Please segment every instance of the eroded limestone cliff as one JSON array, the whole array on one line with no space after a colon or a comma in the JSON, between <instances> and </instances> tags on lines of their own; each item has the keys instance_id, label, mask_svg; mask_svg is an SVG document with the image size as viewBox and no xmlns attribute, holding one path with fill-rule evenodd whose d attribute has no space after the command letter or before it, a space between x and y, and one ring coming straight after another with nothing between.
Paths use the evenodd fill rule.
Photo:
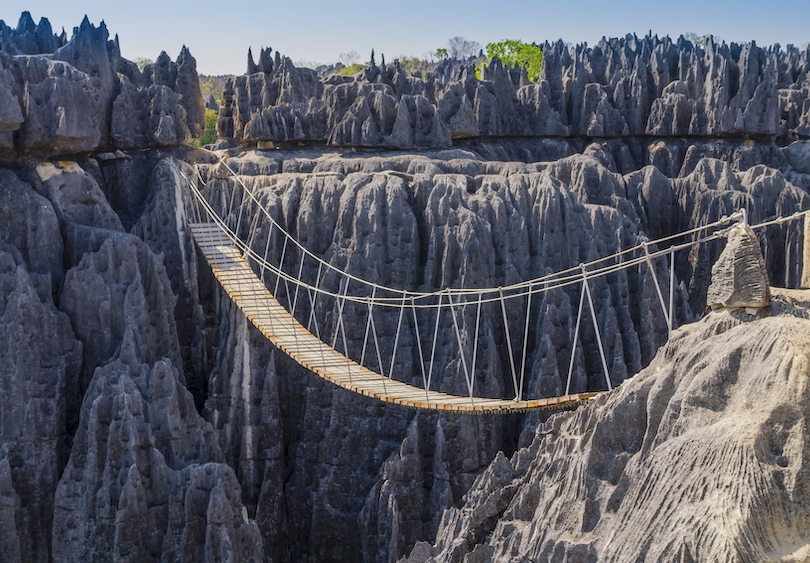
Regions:
<instances>
[{"instance_id":1,"label":"eroded limestone cliff","mask_svg":"<svg viewBox=\"0 0 810 563\"><path fill-rule=\"evenodd\" d=\"M408 75L397 61L379 66L373 61L358 77L330 76L322 81L313 70L295 67L288 57L263 49L257 65L249 57L247 74L228 81L222 101L218 126L221 137L253 141L324 142L336 146L371 146L404 148L449 147L458 138L499 137L699 137L754 136L787 140L810 136L810 50L787 47L760 48L754 42L743 45L708 42L701 46L679 39L628 36L573 48L560 41L542 45L544 59L539 81L531 84L522 68L503 67L496 58L488 62L477 79L473 61L445 60L434 71Z\"/></svg>"},{"instance_id":2,"label":"eroded limestone cliff","mask_svg":"<svg viewBox=\"0 0 810 563\"><path fill-rule=\"evenodd\" d=\"M227 299L194 249L182 207L184 177L195 164L213 193L228 193L234 182L219 164L221 158L260 196L268 208L308 248L358 276L414 289L438 289L449 285L499 285L571 266L637 243L711 222L744 206L753 222L810 208L810 143L800 140L784 147L774 142L802 135L807 56L794 50L710 46L698 57L694 45L653 39L610 41L597 49L547 47L546 83L523 84L519 72L492 65L482 81L449 63L432 87L401 78L394 65L362 80L326 85L268 53L224 97L252 88L249 106L224 105L221 120L237 109L259 118L250 126L286 132L242 139L297 140L297 127L323 128L303 139L323 143L441 148L413 152L317 147L213 152L179 147L201 125L193 59L185 50L174 64L165 55L143 72L121 57L104 29L84 21L69 40L24 16L14 30L0 24L0 548L5 560L215 560L227 553L242 561L397 560L411 552L418 540L435 544L434 555L473 553L506 557L507 546L535 542L561 553L613 554L605 531L618 519L597 517L640 488L640 444L667 444L681 429L699 429L726 421L720 408L736 413L737 403L704 398L696 374L650 369L585 411L559 416L544 426L545 414L481 418L410 412L333 388L272 348ZM536 491L545 481L528 459L562 456L549 442L576 439L592 422L605 438L599 458L573 448L567 461L598 486L566 500L587 516L589 537L578 544L536 524L519 539L492 530L508 530L504 509L521 487ZM631 271L592 285L613 379L617 384L647 366L667 339L647 270ZM532 304L527 388L530 395L558 394L566 375L578 293L560 290ZM717 100L700 105L707 68L726 68L743 127L679 132L680 138L644 130L659 98L701 125ZM734 347L734 333L750 325L763 343L773 330L757 323L807 323L787 305L763 321L714 316L682 331L652 366L665 366L675 346L701 339L688 354L710 353L710 326ZM711 268L723 247L721 241L676 261L678 325L697 319L703 313ZM798 287L806 237L798 224L771 227L760 236L764 262L772 284ZM481 393L507 396L511 390L502 328L484 312ZM762 453L783 447L789 479L801 477L803 411L795 409ZM605 386L592 328L584 327L573 373L578 391ZM464 388L450 338L438 340L439 383L449 392ZM753 554L791 553L800 548L801 513L787 535L757 529L760 520L749 520L770 546ZM645 427L641 394L665 411L675 395L693 397L695 420L675 412ZM503 472L502 509L468 525L485 484ZM722 444L721 434L694 455L706 460L736 446L748 452L744 435ZM610 504L606 486L614 474L630 483ZM649 546L647 554L678 548L696 558L695 543ZM381 316L377 328L390 345L397 319ZM629 68L663 77L630 87ZM452 526L474 531L458 549ZM757 478L777 479L778 470L752 466ZM401 354L399 368L414 373L414 354ZM762 124L746 119L746 108L762 107ZM751 365L765 362L762 344L751 353ZM604 136L582 128L583 122L606 126ZM782 506L792 506L802 493L795 486ZM801 393L800 370L785 377ZM667 488L666 501L691 492ZM725 128L727 117L715 115L707 122ZM793 109L769 104L795 97ZM562 489L576 486L572 478L554 481ZM552 439L543 435L549 428L567 428ZM780 397L763 402L780 412Z\"/></svg>"},{"instance_id":3,"label":"eroded limestone cliff","mask_svg":"<svg viewBox=\"0 0 810 563\"><path fill-rule=\"evenodd\" d=\"M509 458L499 454L466 494L463 504L444 513L434 548L420 544L407 561L512 561L521 560L586 561L804 561L810 553L810 522L807 457L810 375L810 291L777 293L774 303L756 315L723 309L677 331L651 364L617 390L574 412L555 416L537 428L529 444Z\"/></svg>"}]
</instances>

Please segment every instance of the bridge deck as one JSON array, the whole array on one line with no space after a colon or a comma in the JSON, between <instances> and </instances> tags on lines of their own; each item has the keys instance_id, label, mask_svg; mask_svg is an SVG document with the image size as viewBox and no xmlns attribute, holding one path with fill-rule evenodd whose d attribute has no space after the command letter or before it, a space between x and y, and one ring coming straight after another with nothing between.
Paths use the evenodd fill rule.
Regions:
<instances>
[{"instance_id":1,"label":"bridge deck","mask_svg":"<svg viewBox=\"0 0 810 563\"><path fill-rule=\"evenodd\" d=\"M513 400L456 396L409 385L380 375L346 357L312 334L293 317L273 296L258 277L233 243L214 223L191 224L193 236L220 283L233 301L266 338L296 361L321 377L343 388L387 402L415 408L470 413L502 413L573 406L593 397L597 393L580 393L551 398L517 401Z\"/></svg>"}]
</instances>

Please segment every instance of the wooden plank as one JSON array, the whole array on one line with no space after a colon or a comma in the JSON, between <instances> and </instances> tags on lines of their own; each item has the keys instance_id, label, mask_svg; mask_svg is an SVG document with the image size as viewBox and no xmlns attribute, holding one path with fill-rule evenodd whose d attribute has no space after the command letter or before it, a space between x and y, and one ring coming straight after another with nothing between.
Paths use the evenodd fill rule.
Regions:
<instances>
[{"instance_id":1,"label":"wooden plank","mask_svg":"<svg viewBox=\"0 0 810 563\"><path fill-rule=\"evenodd\" d=\"M516 401L508 399L457 396L435 391L428 391L378 374L346 357L311 333L278 302L260 280L250 265L233 243L214 223L191 223L191 231L199 247L225 291L267 339L302 365L334 384L366 396L408 407L443 411L477 413L503 413L575 405L594 397L597 393L584 393L546 399Z\"/></svg>"}]
</instances>

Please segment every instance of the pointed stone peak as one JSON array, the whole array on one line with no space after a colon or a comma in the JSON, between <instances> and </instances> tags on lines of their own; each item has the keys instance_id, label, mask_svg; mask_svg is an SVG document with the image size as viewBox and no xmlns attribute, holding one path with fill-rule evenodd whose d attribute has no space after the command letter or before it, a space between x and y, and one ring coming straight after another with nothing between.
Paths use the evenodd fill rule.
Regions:
<instances>
[{"instance_id":1,"label":"pointed stone peak","mask_svg":"<svg viewBox=\"0 0 810 563\"><path fill-rule=\"evenodd\" d=\"M725 249L712 268L712 280L707 295L707 303L712 309L725 308L761 308L770 304L771 299L767 272L757 236L747 224L741 223L730 231Z\"/></svg>"},{"instance_id":2,"label":"pointed stone peak","mask_svg":"<svg viewBox=\"0 0 810 563\"><path fill-rule=\"evenodd\" d=\"M253 74L257 72L257 65L255 64L251 48L249 47L247 59L247 74L249 75Z\"/></svg>"},{"instance_id":3,"label":"pointed stone peak","mask_svg":"<svg viewBox=\"0 0 810 563\"><path fill-rule=\"evenodd\" d=\"M33 34L36 28L35 23L29 11L23 11L20 16L16 30L16 32L21 34L28 33Z\"/></svg>"}]
</instances>

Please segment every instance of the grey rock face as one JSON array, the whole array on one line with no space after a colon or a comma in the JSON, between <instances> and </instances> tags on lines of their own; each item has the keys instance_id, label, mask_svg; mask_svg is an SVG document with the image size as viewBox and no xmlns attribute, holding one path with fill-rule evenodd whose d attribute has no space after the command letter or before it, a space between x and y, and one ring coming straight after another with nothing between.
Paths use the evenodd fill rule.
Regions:
<instances>
[{"instance_id":1,"label":"grey rock face","mask_svg":"<svg viewBox=\"0 0 810 563\"><path fill-rule=\"evenodd\" d=\"M25 116L25 125L22 132L21 148L25 152L49 152L53 154L88 151L97 147L102 140L104 107L99 98L97 89L90 76L61 61L54 61L41 57L23 59L19 69L28 77L24 85L23 105Z\"/></svg>"},{"instance_id":2,"label":"grey rock face","mask_svg":"<svg viewBox=\"0 0 810 563\"><path fill-rule=\"evenodd\" d=\"M247 561L261 561L261 547L257 527L246 520L241 504L238 483L231 469L220 463L222 459L212 428L196 412L191 394L186 390L169 360L160 360L151 368L137 359L143 352L130 327L116 359L96 371L87 393L71 455L55 497L56 512L53 533L53 555L56 560L110 560L114 558L153 560L168 558L203 560L232 556Z\"/></svg>"},{"instance_id":3,"label":"grey rock face","mask_svg":"<svg viewBox=\"0 0 810 563\"><path fill-rule=\"evenodd\" d=\"M17 86L4 71L2 57L0 59L0 151L4 152L13 150L13 132L19 129L24 120L22 109L20 103L20 96L16 95Z\"/></svg>"},{"instance_id":4,"label":"grey rock face","mask_svg":"<svg viewBox=\"0 0 810 563\"><path fill-rule=\"evenodd\" d=\"M710 42L700 47L680 38L676 43L667 38L629 36L618 39L604 39L592 48L582 45L570 48L561 42L544 45L544 63L539 82L530 84L523 69L504 67L496 58L483 65L480 80L475 77L475 68L465 61L446 61L422 77L407 76L399 64L373 66L355 79L333 76L319 81L310 69L296 69L288 59L277 56L278 64L273 64L264 52L265 64L248 63L248 74L228 83L221 107L218 131L222 138L250 141L316 141L341 146L372 146L405 148L450 146L444 129L449 129L451 138L543 136L621 138L642 135L670 137L719 135L737 137L762 136L791 139L810 135L810 86L806 81L809 57L794 47L761 49L754 42L743 45ZM425 139L419 140L419 124L412 119L397 135L390 136L391 108L399 108L412 96L418 96L426 118L432 115L427 103L438 113L440 126L431 126Z\"/></svg>"},{"instance_id":5,"label":"grey rock face","mask_svg":"<svg viewBox=\"0 0 810 563\"><path fill-rule=\"evenodd\" d=\"M740 225L734 228L728 235L726 248L712 267L712 281L707 294L707 303L712 309L721 308L759 308L767 306L771 300L767 275L764 260L760 251L759 241L750 227Z\"/></svg>"},{"instance_id":6,"label":"grey rock face","mask_svg":"<svg viewBox=\"0 0 810 563\"><path fill-rule=\"evenodd\" d=\"M126 333L130 330L145 362L152 364L163 358L169 358L173 366L182 366L174 314L175 296L172 292L163 264L140 239L131 235L122 234L107 239L97 252L85 254L77 266L68 271L60 297L60 306L74 321L78 336L84 343L84 362L87 369L106 364L116 355ZM85 382L89 381L90 373L85 372Z\"/></svg>"},{"instance_id":7,"label":"grey rock face","mask_svg":"<svg viewBox=\"0 0 810 563\"><path fill-rule=\"evenodd\" d=\"M32 187L11 170L3 169L0 173L0 240L14 247L20 252L30 278L41 300L48 301L60 285L63 277L62 257L64 248L58 218L50 201L36 192Z\"/></svg>"},{"instance_id":8,"label":"grey rock face","mask_svg":"<svg viewBox=\"0 0 810 563\"><path fill-rule=\"evenodd\" d=\"M745 322L745 315L717 311L701 321L677 331L648 367L615 392L571 413L557 415L537 429L531 444L508 458L499 455L477 480L460 507L446 511L431 554L422 545L408 561L512 561L517 558L563 561L600 560L698 560L718 558L731 561L766 560L792 554L799 559L805 555L795 538L806 536L809 519L805 486L783 488L782 483L802 483L806 478L804 465L807 410L808 310L781 297L767 310L767 318ZM663 530L650 542L648 530Z\"/></svg>"},{"instance_id":9,"label":"grey rock face","mask_svg":"<svg viewBox=\"0 0 810 563\"><path fill-rule=\"evenodd\" d=\"M0 488L2 496L0 527L4 558L12 561L49 561L49 539L54 510L54 493L67 453L68 430L67 426L68 412L78 395L78 380L82 359L82 346L74 337L69 318L54 307L49 293L44 301L38 293L20 252L5 242L0 242L0 366L4 391L0 400Z\"/></svg>"},{"instance_id":10,"label":"grey rock face","mask_svg":"<svg viewBox=\"0 0 810 563\"><path fill-rule=\"evenodd\" d=\"M122 76L120 92L113 105L113 117L111 134L116 146L125 149L132 149L151 146L157 147L174 146L185 143L191 139L191 133L188 128L186 115L179 95L165 85L151 85L147 88L136 88L127 78Z\"/></svg>"},{"instance_id":11,"label":"grey rock face","mask_svg":"<svg viewBox=\"0 0 810 563\"><path fill-rule=\"evenodd\" d=\"M78 558L158 560L163 559L218 560L232 555L247 561L264 560L259 530L243 509L239 480L225 464L212 427L198 415L192 394L183 386L183 358L175 323L175 298L160 257L139 238L125 233L97 183L100 171L89 161L81 168L75 161L22 166L16 174L4 168L0 204L4 228L0 248L0 362L5 401L0 406L0 532L4 561L74 560ZM169 213L177 224L173 181L169 195L159 190L160 178L136 230L155 248L177 253L178 248L150 231L162 213ZM88 244L77 266L64 273L76 253L61 250L79 248L82 233L98 233L98 245ZM186 271L194 261L171 266ZM187 275L172 270L172 275L181 279ZM175 227L164 234L181 235ZM55 293L62 311L53 305ZM97 497L99 489L110 493Z\"/></svg>"},{"instance_id":12,"label":"grey rock face","mask_svg":"<svg viewBox=\"0 0 810 563\"><path fill-rule=\"evenodd\" d=\"M33 19L28 11L22 11L16 28L11 28L0 20L0 39L2 39L2 50L14 54L20 54L31 55L47 53L52 53L67 42L64 33L59 36L54 35L49 21L45 18L41 18L38 24L34 23Z\"/></svg>"},{"instance_id":13,"label":"grey rock face","mask_svg":"<svg viewBox=\"0 0 810 563\"><path fill-rule=\"evenodd\" d=\"M45 19L34 29L29 15L13 30L0 23L0 34L4 39L0 48L0 151L19 154L58 155L114 148L140 148L182 145L193 135L200 135L204 126L204 110L194 59L184 46L175 64L163 53L154 68L148 67L142 74L134 64L121 58L117 40L111 42L105 25L93 26L86 16L69 41L53 36Z\"/></svg>"},{"instance_id":14,"label":"grey rock face","mask_svg":"<svg viewBox=\"0 0 810 563\"><path fill-rule=\"evenodd\" d=\"M804 174L810 174L810 142L806 141L797 141L782 149L790 165L798 172Z\"/></svg>"}]
</instances>

